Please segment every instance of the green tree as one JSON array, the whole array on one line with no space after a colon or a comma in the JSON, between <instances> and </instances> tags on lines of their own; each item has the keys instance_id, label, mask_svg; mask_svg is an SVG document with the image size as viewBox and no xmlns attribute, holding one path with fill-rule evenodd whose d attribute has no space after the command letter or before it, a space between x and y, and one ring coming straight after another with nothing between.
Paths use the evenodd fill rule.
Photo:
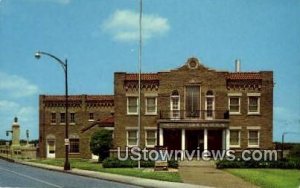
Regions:
<instances>
[{"instance_id":1,"label":"green tree","mask_svg":"<svg viewBox=\"0 0 300 188\"><path fill-rule=\"evenodd\" d=\"M90 145L91 152L95 155L98 155L99 157L98 162L102 162L105 158L109 157L109 150L112 146L112 131L111 131L103 129L94 133L93 134L91 138Z\"/></svg>"}]
</instances>

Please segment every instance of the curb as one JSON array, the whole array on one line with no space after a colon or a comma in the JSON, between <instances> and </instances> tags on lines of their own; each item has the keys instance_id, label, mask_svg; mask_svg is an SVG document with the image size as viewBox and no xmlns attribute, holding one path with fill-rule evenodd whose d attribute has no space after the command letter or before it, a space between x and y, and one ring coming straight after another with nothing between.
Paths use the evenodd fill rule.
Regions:
<instances>
[{"instance_id":1,"label":"curb","mask_svg":"<svg viewBox=\"0 0 300 188\"><path fill-rule=\"evenodd\" d=\"M186 188L209 188L208 186L204 186L191 184L184 183L172 182L157 180L143 178L114 174L101 172L97 172L73 168L72 170L68 171L63 170L63 169L64 168L55 166L36 163L23 161L19 160L10 159L3 157L0 156L0 158L5 160L9 162L13 162L28 166L31 166L43 169L65 173L77 175L87 177L99 179L109 181L121 183L129 185L130 185L153 188L161 188L159 187L168 188L182 188L183 186Z\"/></svg>"}]
</instances>

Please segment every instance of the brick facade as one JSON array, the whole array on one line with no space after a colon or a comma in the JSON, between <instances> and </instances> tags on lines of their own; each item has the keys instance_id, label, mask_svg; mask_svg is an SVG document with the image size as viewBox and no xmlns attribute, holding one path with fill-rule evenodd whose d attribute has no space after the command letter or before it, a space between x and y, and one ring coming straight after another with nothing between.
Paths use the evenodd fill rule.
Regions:
<instances>
[{"instance_id":1,"label":"brick facade","mask_svg":"<svg viewBox=\"0 0 300 188\"><path fill-rule=\"evenodd\" d=\"M195 58L190 58L182 67L168 71L148 74L144 72L141 76L141 124L140 143L142 147L146 146L146 133L150 142L155 130L155 145L162 145L170 148L185 149L196 149L197 145L201 149L233 149L240 150L249 148L272 149L273 113L273 71L247 72L230 72L213 70L204 66ZM72 96L73 102L70 111L76 112L76 125L70 125L70 133L77 133L80 139L80 153L77 157L89 158L91 155L89 151L89 140L92 132L100 128L92 128L83 133L79 131L89 126L88 115L91 111L95 113L96 118L102 120L108 117L113 110L114 114L109 120L114 122L114 148L119 147L124 148L130 143L136 143L133 132L137 130L138 116L135 110L137 109L135 100L138 96L138 75L118 71L114 75L114 96ZM61 96L40 96L40 148L42 157L46 157L46 136L52 134L57 138L56 157L63 157L63 144L59 145L58 143L63 143L64 134L64 125L51 125L50 116L53 111L60 113L64 108ZM152 112L147 115L146 108Z\"/></svg>"}]
</instances>

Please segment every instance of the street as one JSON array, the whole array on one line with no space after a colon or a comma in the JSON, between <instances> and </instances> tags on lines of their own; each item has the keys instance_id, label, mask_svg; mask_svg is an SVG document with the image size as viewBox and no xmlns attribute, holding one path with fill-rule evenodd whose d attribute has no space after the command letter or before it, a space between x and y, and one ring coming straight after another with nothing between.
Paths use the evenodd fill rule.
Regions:
<instances>
[{"instance_id":1,"label":"street","mask_svg":"<svg viewBox=\"0 0 300 188\"><path fill-rule=\"evenodd\" d=\"M136 187L134 186L108 181L91 178L80 176L73 175L65 173L41 169L23 165L15 163L11 163L0 159L0 187L31 187L46 188L55 187L59 188L66 187L76 187L80 188L85 187L112 187L116 188L131 187Z\"/></svg>"}]
</instances>

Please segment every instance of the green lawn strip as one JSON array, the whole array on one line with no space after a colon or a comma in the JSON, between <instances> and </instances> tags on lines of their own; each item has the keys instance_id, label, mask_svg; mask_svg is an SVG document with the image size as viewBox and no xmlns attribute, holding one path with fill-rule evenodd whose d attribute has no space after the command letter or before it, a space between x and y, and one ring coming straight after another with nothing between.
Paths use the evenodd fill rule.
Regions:
<instances>
[{"instance_id":1,"label":"green lawn strip","mask_svg":"<svg viewBox=\"0 0 300 188\"><path fill-rule=\"evenodd\" d=\"M225 170L248 181L252 183L260 186L263 188L284 188L288 187L293 188L293 187L298 188L300 184L300 170L296 170L276 169L227 169Z\"/></svg>"},{"instance_id":2,"label":"green lawn strip","mask_svg":"<svg viewBox=\"0 0 300 188\"><path fill-rule=\"evenodd\" d=\"M166 181L175 182L182 182L178 172L158 172L148 171L143 169L129 168L102 168L101 164L82 159L71 159L70 161L72 169L73 168L74 168L93 171L109 173L123 175L137 177L151 179ZM57 166L63 166L65 160L61 159L46 159L44 160L32 160L29 162L33 162L45 164Z\"/></svg>"}]
</instances>

